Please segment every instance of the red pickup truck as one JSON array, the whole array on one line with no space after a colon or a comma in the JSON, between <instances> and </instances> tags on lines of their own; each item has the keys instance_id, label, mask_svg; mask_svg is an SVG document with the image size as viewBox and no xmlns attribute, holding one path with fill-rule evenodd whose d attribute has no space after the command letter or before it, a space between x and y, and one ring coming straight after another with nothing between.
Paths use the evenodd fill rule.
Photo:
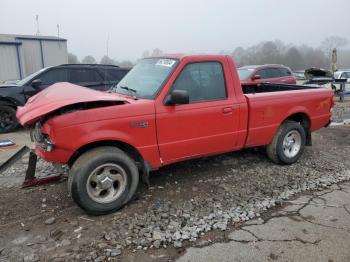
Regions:
<instances>
[{"instance_id":1,"label":"red pickup truck","mask_svg":"<svg viewBox=\"0 0 350 262\"><path fill-rule=\"evenodd\" d=\"M137 188L140 178L146 181L150 171L172 163L189 159L218 154L249 147L266 146L268 156L274 163L291 164L297 161L303 152L305 145L311 145L311 132L329 125L333 102L333 92L327 89L287 85L264 84L256 88L252 86L241 87L234 62L230 56L218 55L170 55L143 59L114 87L108 92L96 91L67 83L56 83L30 99L24 107L18 109L17 116L22 125L33 127L33 135L36 142L35 154L48 161L68 164L70 168L68 188L74 201L87 212L93 214L102 214L117 210L131 199Z\"/></svg>"}]
</instances>

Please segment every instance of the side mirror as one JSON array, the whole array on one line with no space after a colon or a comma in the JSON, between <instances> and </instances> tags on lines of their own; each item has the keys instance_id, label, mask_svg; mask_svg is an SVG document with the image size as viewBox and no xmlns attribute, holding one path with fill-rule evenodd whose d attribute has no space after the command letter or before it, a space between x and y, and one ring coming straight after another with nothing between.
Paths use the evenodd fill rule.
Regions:
<instances>
[{"instance_id":1,"label":"side mirror","mask_svg":"<svg viewBox=\"0 0 350 262\"><path fill-rule=\"evenodd\" d=\"M31 82L31 86L35 89L39 88L42 84L42 83L41 79L36 79Z\"/></svg>"},{"instance_id":2,"label":"side mirror","mask_svg":"<svg viewBox=\"0 0 350 262\"><path fill-rule=\"evenodd\" d=\"M252 80L256 80L261 79L261 76L257 74L258 75L254 75L252 78Z\"/></svg>"},{"instance_id":3,"label":"side mirror","mask_svg":"<svg viewBox=\"0 0 350 262\"><path fill-rule=\"evenodd\" d=\"M165 101L165 105L169 105L184 104L188 104L189 102L189 95L187 90L174 90L166 97Z\"/></svg>"}]
</instances>

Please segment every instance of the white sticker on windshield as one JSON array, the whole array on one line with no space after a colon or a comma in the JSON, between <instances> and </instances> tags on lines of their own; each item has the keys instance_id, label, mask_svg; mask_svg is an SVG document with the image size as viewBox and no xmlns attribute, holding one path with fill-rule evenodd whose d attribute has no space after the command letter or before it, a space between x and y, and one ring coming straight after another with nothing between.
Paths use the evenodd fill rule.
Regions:
<instances>
[{"instance_id":1,"label":"white sticker on windshield","mask_svg":"<svg viewBox=\"0 0 350 262\"><path fill-rule=\"evenodd\" d=\"M176 60L170 59L159 59L157 63L156 64L156 65L161 66L171 67L175 64Z\"/></svg>"}]
</instances>

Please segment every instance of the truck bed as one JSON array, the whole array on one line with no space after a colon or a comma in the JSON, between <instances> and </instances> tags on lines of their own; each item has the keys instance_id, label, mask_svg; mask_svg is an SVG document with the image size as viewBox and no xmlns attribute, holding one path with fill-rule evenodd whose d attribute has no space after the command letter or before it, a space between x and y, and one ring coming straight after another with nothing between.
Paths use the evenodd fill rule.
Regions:
<instances>
[{"instance_id":1,"label":"truck bed","mask_svg":"<svg viewBox=\"0 0 350 262\"><path fill-rule=\"evenodd\" d=\"M264 84L257 86L250 86L242 87L248 106L248 133L245 146L250 147L269 144L280 125L289 117L294 115L300 118L302 114L309 119L311 131L316 130L327 125L331 114L330 110L333 97L332 95L333 91L325 88L293 85L273 84Z\"/></svg>"}]
</instances>

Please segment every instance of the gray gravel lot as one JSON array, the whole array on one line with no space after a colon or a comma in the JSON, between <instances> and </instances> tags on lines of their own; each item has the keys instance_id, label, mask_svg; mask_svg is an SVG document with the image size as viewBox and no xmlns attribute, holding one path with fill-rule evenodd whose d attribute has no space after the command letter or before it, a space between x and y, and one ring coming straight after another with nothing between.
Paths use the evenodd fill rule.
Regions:
<instances>
[{"instance_id":1,"label":"gray gravel lot","mask_svg":"<svg viewBox=\"0 0 350 262\"><path fill-rule=\"evenodd\" d=\"M152 174L151 179L152 186L149 190L141 184L134 200L120 211L110 215L98 217L91 217L84 214L68 197L65 183L23 190L19 188L19 183L24 174L26 158L0 177L0 261L14 260L26 258L26 261L46 260L55 261L83 260L94 261L112 260L116 258L128 261L141 260L146 261L151 260L166 261L174 259L189 246L202 246L225 239L225 233L247 221L260 216L268 209L283 205L284 201L303 191L327 188L332 184L350 180L350 164L348 156L350 152L350 126L339 126L320 130L314 134L314 146L308 147L299 162L290 166L281 166L270 163L262 149L251 149L180 163L166 167ZM42 161L38 165L38 172L42 175L58 173L49 163ZM334 111L334 118L339 121L350 112L338 105Z\"/></svg>"}]
</instances>

